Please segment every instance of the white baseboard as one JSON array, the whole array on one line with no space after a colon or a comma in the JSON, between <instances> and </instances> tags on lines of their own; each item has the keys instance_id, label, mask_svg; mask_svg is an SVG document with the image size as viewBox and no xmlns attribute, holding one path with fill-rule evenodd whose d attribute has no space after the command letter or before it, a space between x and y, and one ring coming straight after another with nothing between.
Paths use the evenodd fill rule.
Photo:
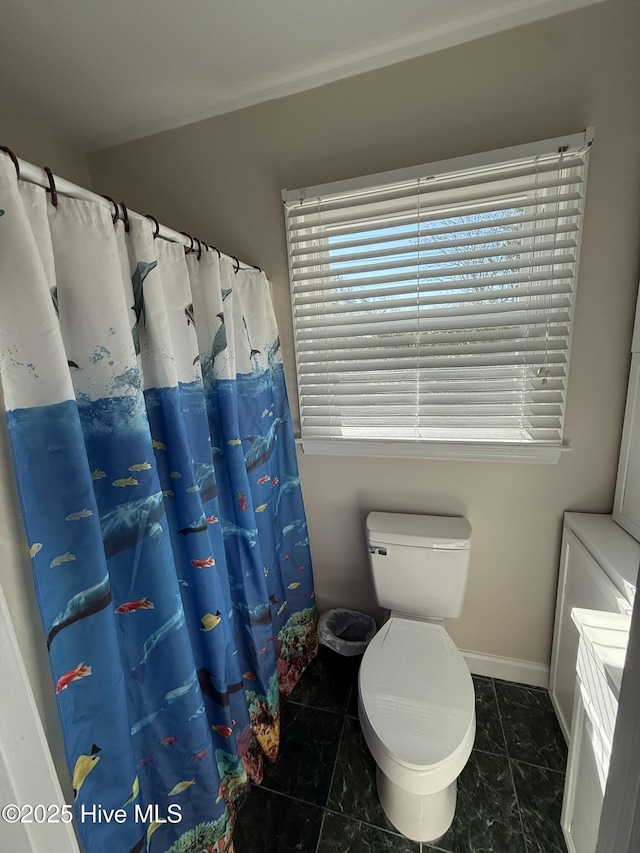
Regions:
<instances>
[{"instance_id":1,"label":"white baseboard","mask_svg":"<svg viewBox=\"0 0 640 853\"><path fill-rule=\"evenodd\" d=\"M532 662L460 650L472 674L491 677L548 689L550 671L549 666Z\"/></svg>"}]
</instances>

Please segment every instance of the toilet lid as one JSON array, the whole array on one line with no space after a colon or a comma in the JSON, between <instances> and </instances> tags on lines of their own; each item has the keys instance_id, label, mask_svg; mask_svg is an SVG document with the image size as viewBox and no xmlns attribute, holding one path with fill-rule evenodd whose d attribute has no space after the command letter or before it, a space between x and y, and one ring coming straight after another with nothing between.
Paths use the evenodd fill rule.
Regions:
<instances>
[{"instance_id":1,"label":"toilet lid","mask_svg":"<svg viewBox=\"0 0 640 853\"><path fill-rule=\"evenodd\" d=\"M399 618L391 618L376 635L367 648L360 669L359 680L360 698L369 723L384 749L396 760L409 767L422 768L437 765L449 759L470 735L470 731L475 724L475 699L472 679L464 659L441 625Z\"/></svg>"}]
</instances>

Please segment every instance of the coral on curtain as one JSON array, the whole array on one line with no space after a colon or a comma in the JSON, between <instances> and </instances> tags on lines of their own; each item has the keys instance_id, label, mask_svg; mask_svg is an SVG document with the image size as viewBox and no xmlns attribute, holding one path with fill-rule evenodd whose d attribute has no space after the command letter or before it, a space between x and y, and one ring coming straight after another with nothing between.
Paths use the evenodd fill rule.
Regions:
<instances>
[{"instance_id":1,"label":"coral on curtain","mask_svg":"<svg viewBox=\"0 0 640 853\"><path fill-rule=\"evenodd\" d=\"M277 331L267 281L260 271L240 269L214 251L185 254L183 246L153 237L152 224L132 218L129 232L100 204L60 196L55 208L42 188L19 180L8 158L0 158L0 366L18 486L76 805L76 824L87 853L231 850L234 812L249 780L261 781L263 757L277 758L281 695L288 693L317 650L316 616L307 533ZM94 808L125 811L124 822L96 821Z\"/></svg>"}]
</instances>

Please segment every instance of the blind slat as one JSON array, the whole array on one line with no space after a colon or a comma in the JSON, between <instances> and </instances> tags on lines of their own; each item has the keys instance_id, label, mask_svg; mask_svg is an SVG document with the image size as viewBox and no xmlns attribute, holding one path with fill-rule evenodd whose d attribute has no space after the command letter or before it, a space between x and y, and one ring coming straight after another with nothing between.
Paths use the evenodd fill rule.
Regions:
<instances>
[{"instance_id":1,"label":"blind slat","mask_svg":"<svg viewBox=\"0 0 640 853\"><path fill-rule=\"evenodd\" d=\"M338 381L337 377L344 373L377 372L408 370L417 371L427 366L432 367L448 367L452 370L462 367L474 367L506 365L513 365L514 361L513 356L498 354L477 354L463 358L459 357L454 364L451 358L445 357L428 359L414 358L397 359L392 361L378 360L373 360L360 364L331 364L330 366L313 364L300 365L299 376L306 378L312 375L316 377L316 383L319 376L324 375L328 382L334 377L333 381ZM566 357L564 353L548 353L542 359L538 353L524 353L519 356L518 364L540 366L548 364L560 364L565 363Z\"/></svg>"},{"instance_id":2,"label":"blind slat","mask_svg":"<svg viewBox=\"0 0 640 853\"><path fill-rule=\"evenodd\" d=\"M429 347L428 354L417 356L428 363L432 358L445 355L465 357L481 353L513 353L515 363L521 353L547 353L551 351L565 351L568 347L566 340L561 339L554 344L549 344L543 340L531 343L527 346L515 346L507 342L497 342L477 343L473 345L459 344L455 346L436 345ZM356 363L366 365L373 359L380 358L381 354L379 350L334 353L331 360L333 365L344 365ZM403 359L415 355L416 348L406 347L399 347L394 349L393 356L382 356L390 360ZM305 366L310 364L319 363L325 364L327 358L322 353L300 356L300 364Z\"/></svg>"},{"instance_id":3,"label":"blind slat","mask_svg":"<svg viewBox=\"0 0 640 853\"><path fill-rule=\"evenodd\" d=\"M547 426L543 424L530 424L522 425L501 421L495 421L478 426L467 426L460 424L441 424L430 426L422 424L414 426L401 425L368 427L354 425L343 426L335 424L318 426L310 425L306 427L307 437L344 438L350 439L361 438L399 440L405 439L420 440L445 440L458 441L463 440L528 441L535 436L535 441L557 442L558 427L556 422Z\"/></svg>"},{"instance_id":4,"label":"blind slat","mask_svg":"<svg viewBox=\"0 0 640 853\"><path fill-rule=\"evenodd\" d=\"M401 308L414 307L418 310L427 306L444 306L453 308L454 304L486 303L491 304L521 301L525 302L533 297L538 300L544 297L571 294L570 282L555 283L551 282L534 289L527 286L512 288L495 287L489 281L485 286L462 292L432 294L414 293L404 293L395 297L387 297L383 299L373 292L362 296L359 300L351 296L350 304L344 304L341 299L333 303L335 307L333 311L328 311L324 302L309 303L304 307L295 305L296 318L308 317L323 318L352 313L364 313L368 311L394 311Z\"/></svg>"},{"instance_id":5,"label":"blind slat","mask_svg":"<svg viewBox=\"0 0 640 853\"><path fill-rule=\"evenodd\" d=\"M289 222L290 247L313 241L320 241L328 238L335 239L337 246L343 236L366 231L379 233L383 239L387 229L395 230L400 227L413 226L417 227L418 220L414 209L403 214L387 212L358 221L348 220L341 224L325 225L320 229L302 225L297 228ZM482 221L474 218L482 215L490 217L499 212L514 209L514 199L500 197L481 201L472 200L467 204L449 205L444 213L441 209L420 211L419 224L424 225L431 222L441 223L449 218L455 218L470 228ZM521 211L532 210L533 221L541 221L551 211L554 217L558 215L558 210L562 210L562 216L580 217L581 211L579 204L583 197L581 191L569 190L562 190L556 193L546 193L544 208L537 199L524 196L518 199L518 207Z\"/></svg>"},{"instance_id":6,"label":"blind slat","mask_svg":"<svg viewBox=\"0 0 640 853\"><path fill-rule=\"evenodd\" d=\"M360 326L348 325L302 329L297 339L306 341L321 340L334 341L338 347L342 340L351 340L363 336L415 334L417 330L413 318L386 322L378 322ZM484 329L495 328L497 338L504 328L526 328L527 317L531 317L529 328L534 326L545 327L553 322L569 324L570 315L568 311L559 310L552 316L539 311L535 316L533 312L506 313L495 318L493 323L489 323L487 317L483 317L481 322ZM476 316L472 315L466 317L443 317L435 318L428 324L423 320L419 329L423 332L449 332L463 330L475 331L480 324Z\"/></svg>"},{"instance_id":7,"label":"blind slat","mask_svg":"<svg viewBox=\"0 0 640 853\"><path fill-rule=\"evenodd\" d=\"M465 304L431 309L416 306L413 310L399 309L395 312L365 312L360 316L340 314L329 314L320 318L316 316L295 319L300 330L315 329L319 339L325 336L327 328L336 336L346 333L337 330L341 327L346 327L346 332L350 337L356 332L360 334L384 334L402 331L424 331L483 326L526 325L528 321L548 322L548 317L558 309L569 309L572 302L564 296L547 297L545 304L524 300L511 303ZM568 312L560 313L561 318L568 317Z\"/></svg>"},{"instance_id":8,"label":"blind slat","mask_svg":"<svg viewBox=\"0 0 640 853\"><path fill-rule=\"evenodd\" d=\"M570 268L556 269L554 265L551 269L543 271L538 269L533 272L530 268L517 275L493 275L487 285L496 288L514 285L525 285L534 293L551 282L572 281L573 274ZM310 304L323 304L338 300L343 301L363 299L367 282L357 287L345 287L331 288L326 281L323 287L314 284L308 287L301 285L293 296L293 303L295 308ZM420 294L439 293L448 293L460 290L470 291L478 287L478 279L466 279L452 279L442 282L427 280L419 280ZM371 288L371 292L381 299L388 296L404 295L410 293L416 293L418 280L414 277L407 281L405 276L399 276L399 282L390 287L384 286L388 280L391 284L391 278L381 281L376 281L375 288Z\"/></svg>"},{"instance_id":9,"label":"blind slat","mask_svg":"<svg viewBox=\"0 0 640 853\"><path fill-rule=\"evenodd\" d=\"M518 327L502 327L499 334L496 329L462 330L454 330L443 333L433 332L425 333L421 332L413 333L411 340L412 345L460 342L522 340L537 340L541 338L568 337L568 329L566 325L545 323L538 326L530 326L525 329ZM406 336L366 336L341 339L315 339L311 341L299 340L298 351L301 357L309 353L320 353L328 351L336 353L345 351L362 350L374 352L381 348L387 351L407 344L408 340Z\"/></svg>"},{"instance_id":10,"label":"blind slat","mask_svg":"<svg viewBox=\"0 0 640 853\"><path fill-rule=\"evenodd\" d=\"M496 244L492 249L481 255L469 251L462 254L464 258L471 257L500 255L533 250L536 244L531 242L541 237L572 233L578 229L575 223L555 224L541 228L477 235L470 237L436 240L425 239L430 235L419 234L415 239L408 236L399 236L394 238L394 242L402 240L404 245L374 249L364 252L345 253L343 246L334 245L331 252L320 252L314 246L304 254L299 253L298 259L291 263L291 270L315 270L322 267L341 265L360 260L375 260L390 257L400 259L405 256L421 255L424 263L431 263L430 253L456 248ZM564 245L575 246L575 241L568 240ZM554 240L550 246L555 247L558 243ZM377 243L379 246L383 242L379 237ZM447 254L445 258L450 259L452 255ZM512 243L518 243L516 247L511 246ZM384 244L389 241L385 236Z\"/></svg>"},{"instance_id":11,"label":"blind slat","mask_svg":"<svg viewBox=\"0 0 640 853\"><path fill-rule=\"evenodd\" d=\"M414 251L415 257L396 258L389 261L375 261L357 266L343 265L338 257L320 264L299 269L292 274L293 282L313 280L342 276L354 276L353 285L361 286L356 276L378 271L436 267L434 272L438 274L440 265L450 265L460 263L456 274L463 275L465 269L481 272L489 268L501 269L522 266L541 266L558 262L551 256L545 257L543 253L555 252L560 249L571 249L576 247L576 239L560 239L551 241L514 246L506 246L496 250L492 249L446 253L430 256ZM485 265L476 263L483 258L496 260ZM573 263L574 257L568 253L566 263ZM499 261L504 257L508 257L509 261Z\"/></svg>"},{"instance_id":12,"label":"blind slat","mask_svg":"<svg viewBox=\"0 0 640 853\"><path fill-rule=\"evenodd\" d=\"M289 217L289 228L294 229L325 229L329 231L335 227L356 222L369 224L374 217L384 215L387 220L412 213L414 220L421 217L422 213L430 210L439 212L441 220L451 215L449 209L451 205L465 206L482 202L486 203L497 197L511 200L511 207L515 206L520 198L528 194L542 194L549 190L559 190L558 194L575 194L579 196L579 182L571 178L537 182L533 179L516 187L509 191L493 188L458 193L448 201L443 193L420 194L408 199L403 203L397 203L390 207L372 204L365 208L361 207L354 217L354 212L349 210L316 214L309 213L295 217Z\"/></svg>"},{"instance_id":13,"label":"blind slat","mask_svg":"<svg viewBox=\"0 0 640 853\"><path fill-rule=\"evenodd\" d=\"M526 365L501 365L489 366L476 366L458 367L453 371L447 368L430 367L421 373L420 381L425 388L430 385L437 390L441 388L455 388L460 383L472 384L476 390L482 387L479 380L491 383L500 382L517 383L534 382L538 388L539 380L530 373ZM330 393L361 394L372 393L377 389L387 388L391 392L416 387L416 375L412 372L389 371L383 374L373 374L369 377L365 374L361 373L353 377L340 376L335 383L325 382L325 377L319 377L316 384L311 376L307 387L310 395L322 393L328 388ZM565 368L563 364L546 366L546 377L549 381L553 379L563 382L565 375Z\"/></svg>"},{"instance_id":14,"label":"blind slat","mask_svg":"<svg viewBox=\"0 0 640 853\"><path fill-rule=\"evenodd\" d=\"M428 422L423 424L418 420L418 426L450 426L454 428L463 428L470 417L474 417L474 428L492 426L502 426L509 425L517 427L522 423L522 415L516 411L514 413L501 415L498 411L491 417L477 419L476 412L462 413L458 416L452 415L443 416L435 415L429 415ZM547 416L543 415L526 418L528 423L538 429L559 429L560 420L559 416ZM369 420L360 416L351 418L343 415L343 421L352 427L374 427L378 422L373 415ZM305 425L309 427L327 427L334 423L331 418L310 418L305 420ZM415 422L415 415L403 416L399 415L394 418L395 425L402 427L412 427Z\"/></svg>"},{"instance_id":15,"label":"blind slat","mask_svg":"<svg viewBox=\"0 0 640 853\"><path fill-rule=\"evenodd\" d=\"M414 272L410 278L406 272L381 276L365 277L361 279L343 280L337 286L335 282L327 281L326 277L320 277L307 284L300 278L295 280L296 287L300 283L299 293L319 290L329 284L334 287L355 288L363 288L369 285L375 285L398 281L411 281L414 285L418 279L422 283L434 278L440 284L443 290L447 290L449 277L456 280L475 275L484 275L505 271L522 270L521 279L527 280L526 275L531 268L547 267L554 270L562 265L573 265L576 258L572 255L556 255L547 259L541 257L520 259L512 258L508 261L444 267L429 270L425 269L420 269L419 278ZM478 280L471 279L471 286L477 286ZM535 278L536 273L531 273L531 278Z\"/></svg>"},{"instance_id":16,"label":"blind slat","mask_svg":"<svg viewBox=\"0 0 640 853\"><path fill-rule=\"evenodd\" d=\"M339 413L346 417L377 418L376 411L381 404L387 416L391 414L413 415L417 411L419 415L449 415L453 416L472 415L481 418L498 414L510 414L519 413L523 407L523 401L517 400L498 402L497 399L480 401L476 401L472 404L465 398L456 401L440 400L431 400L427 403L419 403L416 408L411 403L379 404L375 406L345 405L343 400ZM536 415L561 415L561 397L557 400L529 400L524 403L525 411L535 412ZM305 418L314 417L319 418L326 417L331 418L337 410L331 405L304 407Z\"/></svg>"},{"instance_id":17,"label":"blind slat","mask_svg":"<svg viewBox=\"0 0 640 853\"><path fill-rule=\"evenodd\" d=\"M443 383L439 386L435 386L431 383L420 381L421 392L433 400L454 398L474 400L491 399L509 399L513 397L534 401L541 400L546 396L561 402L564 383L561 379L547 379L547 384L539 391L530 378L529 380L516 380L510 385L505 382L483 383L482 388L476 383ZM337 406L368 405L375 406L400 403L415 396L416 385L408 384L383 389L378 385L363 385L346 389L342 384L331 387L329 394L320 393L316 395L311 389L305 398L305 407L309 408L326 406L328 400L339 398Z\"/></svg>"},{"instance_id":18,"label":"blind slat","mask_svg":"<svg viewBox=\"0 0 640 853\"><path fill-rule=\"evenodd\" d=\"M323 236L316 236L310 246L307 236L299 236L291 240L291 255L293 259L310 255L319 248L325 248L329 239L337 250L349 249L405 241L410 239L415 240L447 235L454 233L461 235L471 232L481 233L495 228L514 228L515 226L533 224L534 229L540 224L558 220L558 211L553 209L528 213L519 213L527 207L523 205L514 216L492 218L490 221L464 222L436 227L423 227L427 224L423 218L411 231L400 222L384 227L375 228L376 236L371 236L371 228L362 229L358 226L351 226L352 230L345 235L328 234ZM573 207L562 210L562 218L575 218L579 213L579 208ZM353 234L366 235L355 239L342 239ZM491 213L497 213L501 210L498 205ZM300 242L306 245L300 247Z\"/></svg>"},{"instance_id":19,"label":"blind slat","mask_svg":"<svg viewBox=\"0 0 640 853\"><path fill-rule=\"evenodd\" d=\"M335 197L311 198L288 206L288 217L294 222L303 217L315 216L319 217L332 211L350 211L351 218L356 218L358 210L369 205L388 206L416 199L422 204L428 203L429 197L471 188L475 198L479 193L488 192L494 195L510 193L514 194L539 191L579 182L574 172L585 164L581 157L545 162L536 161L491 170L431 178L427 176L402 183L396 186L390 185L367 192L345 193Z\"/></svg>"},{"instance_id":20,"label":"blind slat","mask_svg":"<svg viewBox=\"0 0 640 853\"><path fill-rule=\"evenodd\" d=\"M466 371L449 371L434 369L424 373L420 380L420 386L427 393L455 392L460 388L480 394L486 381L489 390L505 388L504 390L524 389L527 393L547 389L564 391L565 371L565 364L551 364L546 367L546 384L541 386L536 370L529 365L520 365L517 373L511 368L500 365L467 368L464 379L459 379L459 374ZM416 393L416 378L407 379L408 374L390 372L383 375L368 376L363 374L348 376L341 374L326 384L323 376L317 377L318 382L314 382L314 377L310 377L307 394L305 400L316 401L320 399L332 399L341 395L369 396L373 399L374 395ZM440 378L432 381L428 378L433 373L440 373ZM478 371L481 370L482 384L478 380ZM487 374L492 376L489 380L484 378Z\"/></svg>"}]
</instances>

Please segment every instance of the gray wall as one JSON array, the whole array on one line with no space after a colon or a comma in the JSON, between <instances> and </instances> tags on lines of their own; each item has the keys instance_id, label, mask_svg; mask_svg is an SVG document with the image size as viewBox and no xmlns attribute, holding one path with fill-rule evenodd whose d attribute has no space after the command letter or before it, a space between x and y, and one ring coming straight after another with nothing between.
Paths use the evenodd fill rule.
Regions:
<instances>
[{"instance_id":1,"label":"gray wall","mask_svg":"<svg viewBox=\"0 0 640 853\"><path fill-rule=\"evenodd\" d=\"M56 139L46 127L37 126L15 115L10 115L0 110L0 144L8 147L21 159L41 167L47 166L57 175L85 187L90 188L90 174L85 154Z\"/></svg>"},{"instance_id":2,"label":"gray wall","mask_svg":"<svg viewBox=\"0 0 640 853\"><path fill-rule=\"evenodd\" d=\"M611 512L629 362L629 350L638 278L640 93L640 5L632 0L611 1L359 76L89 155L93 184L126 201L134 210L153 213L165 224L217 243L223 250L264 267L272 282L292 406L296 409L295 377L281 189L310 185L546 138L596 125L596 141L592 151L566 418L566 440L573 449L556 466L299 456L320 607L345 604L378 614L368 576L363 536L365 514L372 509L469 516L474 532L470 578L463 616L448 627L457 645L466 650L545 664L549 659L563 510Z\"/></svg>"}]
</instances>

